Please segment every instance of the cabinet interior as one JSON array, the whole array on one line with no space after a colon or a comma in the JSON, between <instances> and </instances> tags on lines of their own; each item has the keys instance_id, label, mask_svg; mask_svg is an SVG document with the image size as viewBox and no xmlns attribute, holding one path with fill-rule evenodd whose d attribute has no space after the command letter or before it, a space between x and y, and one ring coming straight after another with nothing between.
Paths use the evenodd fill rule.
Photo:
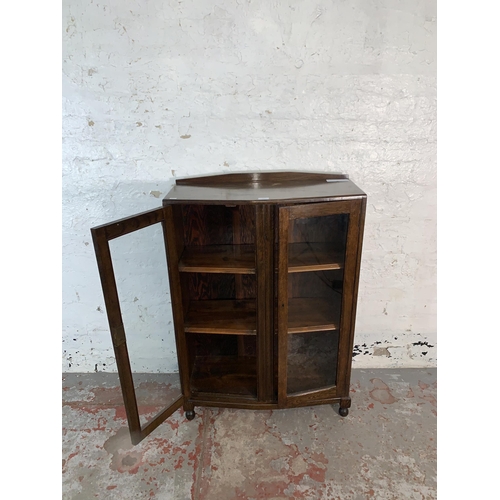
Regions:
<instances>
[{"instance_id":1,"label":"cabinet interior","mask_svg":"<svg viewBox=\"0 0 500 500\"><path fill-rule=\"evenodd\" d=\"M204 205L188 204L174 207L184 321L191 389L192 393L234 394L253 398L257 398L256 239L256 208L251 205ZM287 390L289 394L335 386L338 350L344 262L348 224L348 214L290 219L288 235L288 299ZM278 271L275 257L275 276Z\"/></svg>"},{"instance_id":2,"label":"cabinet interior","mask_svg":"<svg viewBox=\"0 0 500 500\"><path fill-rule=\"evenodd\" d=\"M250 398L257 398L257 339L256 298L255 207L248 205L183 205L175 207L176 234L178 239L179 266L184 316L184 330L186 338L191 389L193 395L201 393L232 394Z\"/></svg>"}]
</instances>

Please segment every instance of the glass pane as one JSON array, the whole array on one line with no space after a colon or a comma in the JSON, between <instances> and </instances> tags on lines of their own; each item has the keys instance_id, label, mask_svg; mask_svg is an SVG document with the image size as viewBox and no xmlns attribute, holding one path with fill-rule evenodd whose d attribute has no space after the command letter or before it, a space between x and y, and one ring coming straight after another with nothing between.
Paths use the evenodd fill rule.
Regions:
<instances>
[{"instance_id":1,"label":"glass pane","mask_svg":"<svg viewBox=\"0 0 500 500\"><path fill-rule=\"evenodd\" d=\"M288 394L328 387L336 384L336 371L338 347L338 331L324 331L322 332L311 332L289 335L288 340L287 388Z\"/></svg>"},{"instance_id":2,"label":"glass pane","mask_svg":"<svg viewBox=\"0 0 500 500\"><path fill-rule=\"evenodd\" d=\"M288 327L287 390L289 394L334 386L336 382L336 375L344 265L348 219L348 214L341 214L290 220L288 248Z\"/></svg>"},{"instance_id":3,"label":"glass pane","mask_svg":"<svg viewBox=\"0 0 500 500\"><path fill-rule=\"evenodd\" d=\"M157 413L174 402L181 394L174 330L171 310L165 249L161 224L156 224L110 241L110 247L120 303L141 424L143 425L155 417Z\"/></svg>"},{"instance_id":4,"label":"glass pane","mask_svg":"<svg viewBox=\"0 0 500 500\"><path fill-rule=\"evenodd\" d=\"M194 395L201 393L210 393L233 394L244 396L257 397L256 354L256 335L226 335L191 333L187 335L191 380L191 389Z\"/></svg>"}]
</instances>

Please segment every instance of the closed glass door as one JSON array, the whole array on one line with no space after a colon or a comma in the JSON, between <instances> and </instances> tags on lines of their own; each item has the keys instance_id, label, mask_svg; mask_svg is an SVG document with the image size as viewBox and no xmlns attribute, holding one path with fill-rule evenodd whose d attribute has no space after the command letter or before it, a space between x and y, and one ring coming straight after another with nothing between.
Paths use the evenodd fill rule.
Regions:
<instances>
[{"instance_id":1,"label":"closed glass door","mask_svg":"<svg viewBox=\"0 0 500 500\"><path fill-rule=\"evenodd\" d=\"M278 293L278 399L281 406L293 405L294 401L302 404L304 399L317 400L337 397L337 386L344 383L348 357L353 293L353 282L356 259L359 224L359 203L342 201L338 202L298 205L279 208Z\"/></svg>"}]
</instances>

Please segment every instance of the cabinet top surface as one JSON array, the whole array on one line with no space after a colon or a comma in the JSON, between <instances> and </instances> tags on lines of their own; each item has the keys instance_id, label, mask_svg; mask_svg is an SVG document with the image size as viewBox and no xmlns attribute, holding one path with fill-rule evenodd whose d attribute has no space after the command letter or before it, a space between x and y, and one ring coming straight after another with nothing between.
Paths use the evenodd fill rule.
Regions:
<instances>
[{"instance_id":1,"label":"cabinet top surface","mask_svg":"<svg viewBox=\"0 0 500 500\"><path fill-rule=\"evenodd\" d=\"M345 174L333 173L321 173L289 171L289 172L280 171L278 172L252 172L225 174L186 178L176 180L176 184L165 197L163 201L165 205L176 203L191 202L215 203L221 201L231 201L247 203L263 203L309 199L324 200L355 198L366 196Z\"/></svg>"}]
</instances>

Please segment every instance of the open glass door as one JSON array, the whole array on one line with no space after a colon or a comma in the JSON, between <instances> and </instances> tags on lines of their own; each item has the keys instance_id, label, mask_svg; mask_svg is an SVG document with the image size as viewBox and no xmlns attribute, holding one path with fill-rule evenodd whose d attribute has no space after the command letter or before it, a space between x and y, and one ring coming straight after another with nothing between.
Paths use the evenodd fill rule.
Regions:
<instances>
[{"instance_id":1,"label":"open glass door","mask_svg":"<svg viewBox=\"0 0 500 500\"><path fill-rule=\"evenodd\" d=\"M348 396L353 318L354 281L358 247L360 203L349 201L332 202L279 207L278 294L278 401L281 407L301 405L308 401L312 404L328 399Z\"/></svg>"},{"instance_id":2,"label":"open glass door","mask_svg":"<svg viewBox=\"0 0 500 500\"><path fill-rule=\"evenodd\" d=\"M91 229L116 361L132 443L136 445L184 403L179 372L181 368L171 354L179 345L179 339L174 340L173 325L168 323L168 275L165 251L166 239L165 208L161 208L102 225Z\"/></svg>"}]
</instances>

